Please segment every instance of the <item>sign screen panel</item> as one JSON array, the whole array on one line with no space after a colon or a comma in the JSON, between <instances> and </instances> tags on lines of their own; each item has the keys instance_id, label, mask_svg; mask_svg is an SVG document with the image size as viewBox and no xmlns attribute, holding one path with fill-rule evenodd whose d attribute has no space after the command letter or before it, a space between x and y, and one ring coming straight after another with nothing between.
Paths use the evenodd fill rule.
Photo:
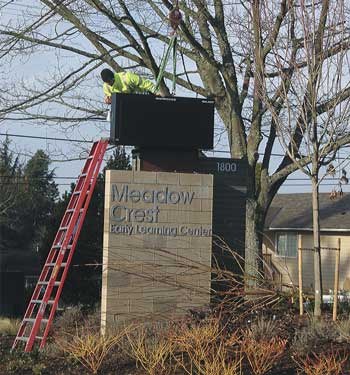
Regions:
<instances>
[{"instance_id":1,"label":"sign screen panel","mask_svg":"<svg viewBox=\"0 0 350 375\"><path fill-rule=\"evenodd\" d=\"M205 99L188 98L180 97L158 97L150 95L130 94L112 94L111 121L111 128L110 137L113 142L118 145L127 145L157 149L203 149L208 150L213 148L214 116L214 101Z\"/></svg>"}]
</instances>

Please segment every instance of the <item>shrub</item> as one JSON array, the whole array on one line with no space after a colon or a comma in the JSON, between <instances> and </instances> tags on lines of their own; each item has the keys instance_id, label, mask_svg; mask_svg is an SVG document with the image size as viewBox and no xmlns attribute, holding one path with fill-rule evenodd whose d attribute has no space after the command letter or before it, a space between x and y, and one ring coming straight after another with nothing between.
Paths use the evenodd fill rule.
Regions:
<instances>
[{"instance_id":1,"label":"shrub","mask_svg":"<svg viewBox=\"0 0 350 375\"><path fill-rule=\"evenodd\" d=\"M0 335L11 335L15 336L17 333L19 328L20 322L20 321L16 319L2 318L0 316Z\"/></svg>"},{"instance_id":2,"label":"shrub","mask_svg":"<svg viewBox=\"0 0 350 375\"><path fill-rule=\"evenodd\" d=\"M257 340L253 337L249 336L249 332L242 341L241 344L242 350L246 356L247 359L254 375L261 375L265 374L276 365L277 360L280 358L284 351L287 341L279 338L265 339Z\"/></svg>"},{"instance_id":3,"label":"shrub","mask_svg":"<svg viewBox=\"0 0 350 375\"><path fill-rule=\"evenodd\" d=\"M125 332L119 332L118 334L102 336L100 333L92 333L86 328L79 330L77 329L74 335L68 333L64 336L57 338L56 341L57 345L66 353L78 361L87 369L92 373L96 374L101 366L105 358L111 350L114 347L119 343Z\"/></svg>"},{"instance_id":4,"label":"shrub","mask_svg":"<svg viewBox=\"0 0 350 375\"><path fill-rule=\"evenodd\" d=\"M333 351L330 354L322 353L318 355L313 352L311 356L309 355L304 359L300 358L294 359L298 366L300 370L307 375L339 375L344 374L343 367L347 360L347 356L345 355L341 356L339 352L331 350Z\"/></svg>"},{"instance_id":5,"label":"shrub","mask_svg":"<svg viewBox=\"0 0 350 375\"><path fill-rule=\"evenodd\" d=\"M333 341L336 337L336 331L332 323L322 320L318 320L310 316L307 326L301 328L295 331L294 336L291 347L291 351L297 355L301 355L313 352L317 346L324 343Z\"/></svg>"},{"instance_id":6,"label":"shrub","mask_svg":"<svg viewBox=\"0 0 350 375\"><path fill-rule=\"evenodd\" d=\"M68 336L66 334L75 335L78 330L78 327L84 327L83 330L88 331L95 333L100 332L100 311L98 310L89 311L84 311L82 306L73 306L63 310L65 311L54 320L52 330L51 328L52 335L55 340L59 340L60 336Z\"/></svg>"},{"instance_id":7,"label":"shrub","mask_svg":"<svg viewBox=\"0 0 350 375\"><path fill-rule=\"evenodd\" d=\"M7 358L6 365L6 374L22 374L31 371L32 374L36 375L40 375L44 373L46 366L44 363L45 360L42 361L39 357L38 351L34 351L30 353L24 353L20 351L12 352Z\"/></svg>"},{"instance_id":8,"label":"shrub","mask_svg":"<svg viewBox=\"0 0 350 375\"><path fill-rule=\"evenodd\" d=\"M137 364L141 365L148 375L153 375L169 374L174 371L174 367L171 364L172 343L162 331L156 334L154 330L146 327L143 325L136 328L131 331L130 329L126 331L126 337L131 350L128 353L131 357L135 359Z\"/></svg>"},{"instance_id":9,"label":"shrub","mask_svg":"<svg viewBox=\"0 0 350 375\"><path fill-rule=\"evenodd\" d=\"M55 335L59 335L62 333L66 334L69 333L74 334L77 329L77 325L81 325L81 324L84 319L84 315L80 306L74 306L64 310L63 313L56 318L53 323L52 331Z\"/></svg>"},{"instance_id":10,"label":"shrub","mask_svg":"<svg viewBox=\"0 0 350 375\"><path fill-rule=\"evenodd\" d=\"M247 331L248 335L256 340L269 340L277 336L278 336L278 322L270 318L266 318L262 316L256 319L250 326L250 327Z\"/></svg>"},{"instance_id":11,"label":"shrub","mask_svg":"<svg viewBox=\"0 0 350 375\"><path fill-rule=\"evenodd\" d=\"M344 341L348 343L350 343L350 319L343 319L345 320L340 320L340 321L336 323L336 330L340 337L340 341Z\"/></svg>"},{"instance_id":12,"label":"shrub","mask_svg":"<svg viewBox=\"0 0 350 375\"><path fill-rule=\"evenodd\" d=\"M193 373L200 375L238 375L242 373L242 353L239 351L235 352L233 356L229 357L227 350L222 342L215 346L209 351L207 356L202 358L195 356L191 355L190 369L186 368L185 362L182 366L188 374L192 374L193 369L196 371Z\"/></svg>"},{"instance_id":13,"label":"shrub","mask_svg":"<svg viewBox=\"0 0 350 375\"><path fill-rule=\"evenodd\" d=\"M180 367L188 374L194 373L200 375L215 375L219 374L226 375L237 375L241 373L242 353L237 349L238 337L236 333L233 334L226 340L217 320L209 320L197 325L191 326L181 325L173 334L172 339L174 346L174 350L173 355Z\"/></svg>"},{"instance_id":14,"label":"shrub","mask_svg":"<svg viewBox=\"0 0 350 375\"><path fill-rule=\"evenodd\" d=\"M33 365L33 361L31 357L27 355L25 356L15 355L17 356L12 356L8 358L6 365L6 369L9 374L18 374L31 369Z\"/></svg>"},{"instance_id":15,"label":"shrub","mask_svg":"<svg viewBox=\"0 0 350 375\"><path fill-rule=\"evenodd\" d=\"M216 342L221 334L219 324L217 320L210 320L200 324L191 326L180 325L172 337L172 340L176 346L178 350L189 353L194 353L195 356L200 357L205 357L210 349Z\"/></svg>"}]
</instances>

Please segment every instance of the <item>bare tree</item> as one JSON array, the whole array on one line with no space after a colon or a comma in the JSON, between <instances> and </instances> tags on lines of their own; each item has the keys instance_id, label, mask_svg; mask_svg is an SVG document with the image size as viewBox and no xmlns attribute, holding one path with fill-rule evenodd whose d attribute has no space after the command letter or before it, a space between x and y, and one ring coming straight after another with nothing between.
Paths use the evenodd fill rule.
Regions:
<instances>
[{"instance_id":1,"label":"bare tree","mask_svg":"<svg viewBox=\"0 0 350 375\"><path fill-rule=\"evenodd\" d=\"M247 285L254 288L257 284L257 271L260 267L262 234L266 213L274 196L287 177L298 168L288 152L276 163L271 162L273 148L278 144L275 120L271 112L271 104L277 113L281 112L287 98L294 95L292 86L281 82L294 82L295 67L307 69L305 49L309 42L295 31L300 21L294 17L296 11L303 3L308 10L312 4L315 9L317 27L307 33L322 43L323 36L334 33L327 16L330 12L329 1L259 0L244 1L230 0L180 0L179 5L184 17L180 25L178 49L186 68L179 70L176 79L181 88L202 96L210 96L215 99L216 109L225 127L232 158L248 158L248 172L245 269L248 276ZM154 77L158 75L161 52L170 41L167 17L176 2L147 0L37 0L26 11L25 17L11 20L0 28L0 63L3 67L19 59L30 59L51 49L57 55L57 66L51 68L52 76L32 83L16 78L16 82L5 81L0 117L19 119L23 118L57 122L77 122L87 119L100 119L103 108L90 87L97 84L94 73L104 62L117 71L132 68ZM349 50L349 34L345 31L331 44L323 46L324 60ZM331 103L349 100L349 90L340 86L317 109L317 118L322 117ZM307 115L304 122L312 125L313 118L309 114L309 90L300 93L299 112ZM265 105L261 93L264 89L264 79L270 79L280 83L270 87L269 98L270 106ZM299 149L304 138L294 118L293 148ZM169 93L166 83L171 76L169 67L161 84L162 93ZM304 166L311 162L313 155L305 155L297 161ZM344 135L333 148L349 142L350 136ZM284 58L283 45L288 45L294 53ZM277 66L274 58L276 49L280 50L281 56ZM56 109L55 114L48 108L54 104ZM259 164L259 153L264 155Z\"/></svg>"},{"instance_id":2,"label":"bare tree","mask_svg":"<svg viewBox=\"0 0 350 375\"><path fill-rule=\"evenodd\" d=\"M304 63L300 64L295 48L288 40L272 49L271 57L274 65L280 68L280 78L278 83L282 105L276 106L269 93L276 90L276 79L269 79L262 76L263 83L261 92L264 104L268 107L280 142L289 157L298 168L311 179L312 191L314 256L315 316L320 316L323 290L322 285L319 206L319 186L322 180L327 174L327 170L321 175L322 167L326 166L335 158L337 150L342 147L344 139L349 132L348 120L349 116L349 99L343 100L336 93L349 91L350 87L347 78L344 83L343 77L348 75L350 66L347 59L347 51L340 45L339 50L336 54L329 56L329 49L342 41L346 34L345 25L345 10L343 1L323 1L321 7L312 2L308 4L302 2L291 11L290 41L297 37L304 47L298 54ZM289 79L288 74L283 71L285 59L289 61L293 70L293 80ZM304 163L305 158L309 158L309 164Z\"/></svg>"}]
</instances>

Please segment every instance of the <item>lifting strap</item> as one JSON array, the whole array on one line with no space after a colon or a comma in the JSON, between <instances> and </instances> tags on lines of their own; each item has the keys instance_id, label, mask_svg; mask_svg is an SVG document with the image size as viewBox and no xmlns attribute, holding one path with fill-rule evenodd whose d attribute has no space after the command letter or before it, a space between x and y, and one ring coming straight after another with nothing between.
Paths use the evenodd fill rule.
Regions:
<instances>
[{"instance_id":1,"label":"lifting strap","mask_svg":"<svg viewBox=\"0 0 350 375\"><path fill-rule=\"evenodd\" d=\"M171 38L167 49L162 59L159 70L158 76L156 81L155 90L156 91L160 90L159 89L160 84L163 78L165 69L168 62L170 56L170 52L172 51L173 61L173 69L172 90L174 94L176 87L176 51L177 37L175 33Z\"/></svg>"}]
</instances>

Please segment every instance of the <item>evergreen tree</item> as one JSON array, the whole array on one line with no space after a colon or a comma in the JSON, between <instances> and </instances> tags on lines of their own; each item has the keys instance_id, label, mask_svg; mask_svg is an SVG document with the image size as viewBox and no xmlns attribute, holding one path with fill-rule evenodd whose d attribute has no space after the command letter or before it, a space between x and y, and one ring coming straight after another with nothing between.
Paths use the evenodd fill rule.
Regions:
<instances>
[{"instance_id":1,"label":"evergreen tree","mask_svg":"<svg viewBox=\"0 0 350 375\"><path fill-rule=\"evenodd\" d=\"M22 167L18 157L9 150L10 142L7 137L0 145L0 205L1 209L0 216L0 257L1 269L12 270L18 270L31 273L39 272L39 266L37 251L46 233L55 204L55 200L58 194L57 186L54 182L54 172L49 169L50 165L49 157L41 150L37 151L27 164Z\"/></svg>"},{"instance_id":2,"label":"evergreen tree","mask_svg":"<svg viewBox=\"0 0 350 375\"><path fill-rule=\"evenodd\" d=\"M130 170L131 168L130 157L126 154L125 149L124 147L116 147L112 154L107 161L105 166L104 171L107 170L111 169L116 170ZM104 174L102 174L103 178Z\"/></svg>"},{"instance_id":3,"label":"evergreen tree","mask_svg":"<svg viewBox=\"0 0 350 375\"><path fill-rule=\"evenodd\" d=\"M0 145L0 250L7 250L15 244L19 236L18 226L20 219L19 213L20 205L20 197L23 192L23 183L21 167L18 156L15 156L10 150L10 141L7 136L4 141Z\"/></svg>"},{"instance_id":4,"label":"evergreen tree","mask_svg":"<svg viewBox=\"0 0 350 375\"><path fill-rule=\"evenodd\" d=\"M58 189L54 179L54 171L49 169L50 164L50 160L43 150L38 150L28 162L24 168L25 192L23 195L23 213L22 217L23 229L23 239L29 242L32 249L37 251L39 246L44 237L47 230L47 224L53 212L56 201L58 197Z\"/></svg>"}]
</instances>

